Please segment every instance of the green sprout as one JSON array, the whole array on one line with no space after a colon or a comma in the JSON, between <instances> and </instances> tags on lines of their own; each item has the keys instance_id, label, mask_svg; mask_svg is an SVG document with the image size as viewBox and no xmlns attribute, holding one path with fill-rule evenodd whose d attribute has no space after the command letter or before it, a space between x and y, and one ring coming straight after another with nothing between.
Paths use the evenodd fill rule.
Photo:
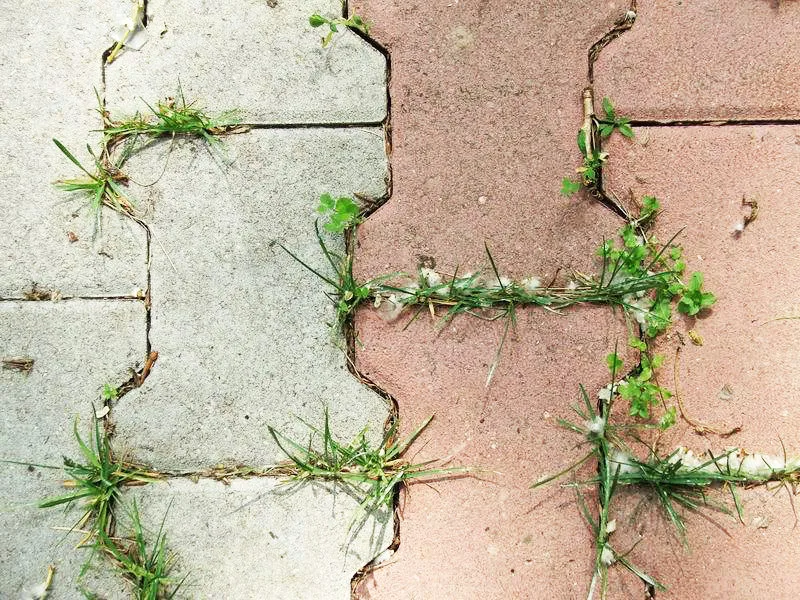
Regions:
<instances>
[{"instance_id":1,"label":"green sprout","mask_svg":"<svg viewBox=\"0 0 800 600\"><path fill-rule=\"evenodd\" d=\"M360 209L359 205L352 199L348 197L342 197L334 199L328 192L320 196L320 202L317 210L320 214L328 216L328 220L323 226L325 230L334 233L341 233L361 222Z\"/></svg>"},{"instance_id":2,"label":"green sprout","mask_svg":"<svg viewBox=\"0 0 800 600\"><path fill-rule=\"evenodd\" d=\"M597 119L597 128L599 133L602 138L608 138L616 130L625 137L632 139L635 135L630 125L630 119L617 116L615 110L611 101L608 97L604 97L602 103L602 107L605 114L605 119Z\"/></svg>"},{"instance_id":3,"label":"green sprout","mask_svg":"<svg viewBox=\"0 0 800 600\"><path fill-rule=\"evenodd\" d=\"M322 39L322 47L324 48L329 45L335 33L339 31L340 26L348 27L358 31L365 35L369 34L370 24L363 20L359 15L355 14L346 19L342 18L336 18L330 19L322 15L316 13L309 16L309 23L312 27L316 28L328 25L328 33Z\"/></svg>"},{"instance_id":4,"label":"green sprout","mask_svg":"<svg viewBox=\"0 0 800 600\"><path fill-rule=\"evenodd\" d=\"M79 192L87 195L90 212L95 216L95 235L100 231L100 211L103 206L110 208L119 213L135 218L136 212L134 204L127 196L123 188L128 182L128 178L121 170L130 153L123 153L116 161L112 161L105 150L99 158L87 144L87 149L95 164L94 172L90 172L59 140L53 139L54 143L65 156L87 176L79 178L58 180L55 184L58 189L69 192Z\"/></svg>"}]
</instances>

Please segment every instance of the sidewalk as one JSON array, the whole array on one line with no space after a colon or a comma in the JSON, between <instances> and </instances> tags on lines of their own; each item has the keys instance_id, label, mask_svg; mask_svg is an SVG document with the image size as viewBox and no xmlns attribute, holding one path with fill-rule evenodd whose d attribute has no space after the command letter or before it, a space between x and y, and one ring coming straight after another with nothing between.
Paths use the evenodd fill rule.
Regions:
<instances>
[{"instance_id":1,"label":"sidewalk","mask_svg":"<svg viewBox=\"0 0 800 600\"><path fill-rule=\"evenodd\" d=\"M566 289L599 270L598 248L616 235L643 196L655 195L662 206L650 231L663 243L678 231L688 274L700 270L717 303L694 316L675 315L672 327L647 347L666 358L655 377L686 410L671 429L641 433L665 455L682 445L700 456L734 447L785 459L800 455L799 288L800 109L797 100L800 3L759 1L592 3L581 0L540 3L350 1L344 10L372 24L368 38L342 25L324 48L310 15L341 16L339 0L236 0L224 3L148 0L145 44L107 60L114 43L108 33L129 18L133 3L92 1L78 7L52 2L6 7L0 61L1 192L0 391L7 407L0 431L0 527L0 598L31 598L53 568L47 599L130 598L134 588L101 556L79 577L91 550L73 548L86 533L82 507L38 509L38 502L64 493L62 456L84 462L73 428L87 441L96 421L118 456L158 473L157 482L122 488L114 536L131 535L134 505L150 546L164 532L179 598L422 600L587 598L600 555L588 520L604 512L597 485L581 487L586 515L568 482L589 480L599 472L593 457L570 478L532 489L531 485L582 457L591 438L563 428L584 386L593 404L610 379L606 356L616 350L634 374L644 359L626 344L639 333L634 311L590 303L553 311L518 305L514 327L464 314L443 325L425 303L393 320L370 299L356 311L351 339L337 336L329 286L280 247L328 274L313 226L321 194L371 199L377 207L351 236L324 232L329 249L353 252L358 281L398 272L455 278L480 272L503 288L535 276L541 289ZM613 499L607 598L714 598L795 597L798 584L793 478L782 483L738 487L743 518L707 510L681 511L688 531L684 546L650 488L626 486ZM312 426L348 441L364 430L375 445L396 411L402 437L435 414L405 458L473 468L472 474L403 486L392 511L359 512L359 493L326 480L286 483L285 455L268 428L305 447ZM103 207L98 226L79 194L57 190L53 182L82 175L51 140L55 137L87 167L101 145L103 122L94 90L113 121L170 98L195 103L213 115L236 109L244 127L219 130L219 143L181 135L138 144L123 167L126 193L136 204L136 219ZM598 115L605 96L632 122L636 138L609 137L599 190L558 194L582 159L574 139L584 120L581 92L591 84ZM657 591L622 566L625 559L667 587ZM618 398L617 423L634 421ZM719 486L709 497L733 509ZM618 198L622 208L611 210L604 198ZM697 433L702 426L734 434Z\"/></svg>"}]
</instances>

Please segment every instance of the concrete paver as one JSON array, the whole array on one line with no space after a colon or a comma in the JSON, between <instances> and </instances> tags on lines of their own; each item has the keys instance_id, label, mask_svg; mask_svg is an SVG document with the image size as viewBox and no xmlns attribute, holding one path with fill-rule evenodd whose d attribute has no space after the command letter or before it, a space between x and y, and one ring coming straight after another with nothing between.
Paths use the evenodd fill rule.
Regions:
<instances>
[{"instance_id":1,"label":"concrete paver","mask_svg":"<svg viewBox=\"0 0 800 600\"><path fill-rule=\"evenodd\" d=\"M582 121L580 94L587 77L586 51L618 18L618 9L585 2L538 3L537 7L490 3L358 2L351 8L376 24L372 33L391 53L393 197L360 227L356 263L363 277L401 270L414 273L420 263L434 261L444 274L488 268L483 242L487 242L502 274L517 277L535 274L546 282L558 274L565 284L570 269L594 272L596 248L622 225L615 215L582 195L567 199L558 195L562 177L572 175L580 159L573 134ZM492 385L485 390L486 377L502 332L501 323L487 324L465 315L440 331L425 317L404 331L405 319L387 325L368 309L358 316L358 368L397 399L405 428L410 428L433 412L437 415L421 443L418 458L441 458L457 451L457 462L503 473L490 483L471 479L435 484L438 494L419 486L412 488L400 522L400 545L391 562L375 571L359 588L359 598L584 598L592 575L592 537L578 510L573 492L555 487L532 491L527 487L541 476L558 471L576 456L574 435L557 428L552 419L569 416L581 382L595 390L605 384L604 355L628 337L624 326L613 319L610 309L569 310L565 316L520 310L517 334L509 337Z\"/></svg>"},{"instance_id":2,"label":"concrete paver","mask_svg":"<svg viewBox=\"0 0 800 600\"><path fill-rule=\"evenodd\" d=\"M790 457L800 452L800 414L797 401L800 385L795 363L800 347L795 320L773 320L798 314L796 291L800 286L798 255L800 222L795 200L800 192L800 128L793 126L737 126L733 127L658 127L637 129L637 142L614 141L608 148L611 156L604 178L607 189L657 195L665 211L657 219L658 236L664 240L684 226L680 239L690 264L704 273L706 286L719 298L712 311L696 319L680 319L673 335L658 343L667 360L662 370L665 381L673 387L675 348L682 349L677 370L680 392L690 417L724 431L739 425L742 431L725 439L713 435L699 436L683 422L661 440L666 452L681 444L699 453L734 446L782 457L781 441ZM789 566L799 559L792 543L794 515L785 494L756 490L744 492L746 526L722 514L714 519L717 526L693 515L689 519L689 552L682 551L657 511L641 519L634 505L622 503L620 522L628 518L646 538L630 557L670 587L670 592L657 597L750 598L767 588L777 597L792 597L798 581ZM739 234L733 229L750 212L741 199L758 201L758 217ZM702 347L689 343L687 333L691 328L703 338Z\"/></svg>"},{"instance_id":3,"label":"concrete paver","mask_svg":"<svg viewBox=\"0 0 800 600\"><path fill-rule=\"evenodd\" d=\"M598 97L611 96L620 113L641 120L661 120L800 119L800 106L796 82L800 76L800 67L795 59L800 51L800 39L796 34L800 21L800 3L792 1L771 2L767 1L745 2L734 0L698 0L689 2L674 0L639 1L635 26L602 50L595 64L595 83Z\"/></svg>"},{"instance_id":4,"label":"concrete paver","mask_svg":"<svg viewBox=\"0 0 800 600\"><path fill-rule=\"evenodd\" d=\"M91 427L92 403L98 403L104 383L120 384L129 377L128 369L143 357L145 352L145 315L141 302L72 300L58 302L0 302L0 355L4 358L24 356L35 360L30 374L5 369L0 370L0 388L3 392L4 409L0 432L0 459L60 466L64 455L77 459L81 458L73 433L75 418L80 416L79 431L86 438ZM72 526L82 514L78 508L66 512L57 508L45 510L35 507L40 500L64 493L60 470L0 463L0 527L5 533L0 544L0 567L5 575L0 580L0 598L20 598L23 590L41 582L50 563L57 569L52 599L82 598L74 582L87 553L71 549L78 539L55 528ZM121 586L105 573L89 576L84 583L91 589L100 582L108 593ZM113 598L125 597L120 590Z\"/></svg>"},{"instance_id":5,"label":"concrete paver","mask_svg":"<svg viewBox=\"0 0 800 600\"><path fill-rule=\"evenodd\" d=\"M199 3L187 0L154 0L148 2L149 40L139 52L126 52L107 69L107 101L114 117L147 110L141 99L151 103L168 96L175 96L180 85L187 100L196 100L210 110L241 109L243 120L248 123L327 123L380 122L385 118L387 107L385 57L346 28L342 28L327 48L321 48L320 31L309 26L309 16L317 12L332 18L341 15L341 2L337 0L281 0L277 2L238 0L222 3L207 1Z\"/></svg>"},{"instance_id":6,"label":"concrete paver","mask_svg":"<svg viewBox=\"0 0 800 600\"><path fill-rule=\"evenodd\" d=\"M153 187L136 189L154 205L151 225L161 244L155 244L151 265L152 291L151 344L159 353L158 362L143 386L124 397L114 411L119 442L132 448L138 458L166 470L194 470L224 463L268 466L286 458L268 435L269 424L295 440L308 440L309 430L296 417L321 426L325 407L329 407L332 430L348 441L366 425L378 436L389 411L384 400L357 382L346 369L346 360L328 325L334 319L331 302L323 295L327 285L306 270L273 242L279 242L324 270L325 262L314 233L315 211L320 193L349 194L358 191L379 197L385 190L386 160L381 128L337 130L260 130L226 139L223 151L232 162L224 167L202 142L181 143L171 151L168 169ZM169 143L142 151L130 165L130 173L139 182L160 171ZM340 248L341 240L328 239L333 248Z\"/></svg>"},{"instance_id":7,"label":"concrete paver","mask_svg":"<svg viewBox=\"0 0 800 600\"><path fill-rule=\"evenodd\" d=\"M734 599L739 600L763 597L766 590L774 598L794 598L798 580L796 569L798 554L794 541L797 535L794 515L787 490L758 487L738 492L744 513L744 524L734 516L708 510L700 514L684 511L687 530L686 546L677 538L674 527L667 519L653 495L621 492L615 500L614 514L618 528L614 535L614 543L625 551L638 543L628 556L629 560L667 587L667 591L658 591L655 596L660 599L706 598L710 600ZM628 572L616 565L608 598L641 598L643 586ZM734 510L730 494L723 490L712 493L712 498Z\"/></svg>"},{"instance_id":8,"label":"concrete paver","mask_svg":"<svg viewBox=\"0 0 800 600\"><path fill-rule=\"evenodd\" d=\"M0 33L5 41L0 50L0 139L0 163L4 166L0 178L0 253L5 267L0 282L0 298L21 298L34 282L44 289L58 291L65 296L133 295L146 286L146 242L144 232L134 224L107 211L102 219L102 234L94 239L94 220L80 196L54 189L53 181L82 175L51 141L56 137L86 165L93 164L85 149L87 142L96 145L99 136L89 132L102 126L93 89L101 89L101 55L110 43L107 34L113 22L128 13L126 2L88 2L72 5L49 1L30 6L11 4L4 7L5 17L0 25Z\"/></svg>"},{"instance_id":9,"label":"concrete paver","mask_svg":"<svg viewBox=\"0 0 800 600\"><path fill-rule=\"evenodd\" d=\"M174 576L189 575L178 597L195 599L238 598L273 598L277 600L326 600L349 597L352 574L383 549L392 536L391 516L387 512L370 520L354 539L349 526L356 514L358 502L335 487L311 483L294 488L277 483L275 479L232 480L229 485L206 479L193 483L187 479L177 479L140 488L126 494L125 503L135 498L142 519L151 524L160 524L164 518L168 546L176 555Z\"/></svg>"},{"instance_id":10,"label":"concrete paver","mask_svg":"<svg viewBox=\"0 0 800 600\"><path fill-rule=\"evenodd\" d=\"M559 428L555 419L575 417L569 407L579 402L579 383L594 391L606 383L605 355L625 333L608 310L586 307L562 317L535 311L520 311L517 335L509 339L490 389L483 388L499 337L495 326L462 316L439 333L428 319L421 319L404 331L402 322L387 324L367 309L359 320L360 341L365 345L358 353L359 369L398 399L405 429L411 428L433 413L437 415L411 454L415 461L453 457L452 463L480 468L473 478L411 486L401 511L400 544L396 554L360 584L358 597L371 599L416 598L498 599L503 598L585 598L593 563L592 535L577 508L574 490L553 485L533 490L529 486L543 476L555 473L583 455L576 436Z\"/></svg>"},{"instance_id":11,"label":"concrete paver","mask_svg":"<svg viewBox=\"0 0 800 600\"><path fill-rule=\"evenodd\" d=\"M703 272L706 287L718 296L714 309L696 319L684 318L676 322L676 331L683 334L686 344L682 346L676 334L660 343L667 360L663 370L670 385L675 348L680 346L679 383L688 410L695 419L711 424L743 426L742 432L724 441L724 445L740 445L754 451L779 452L781 438L788 449L800 449L800 413L797 402L800 386L795 364L800 347L797 321L772 319L799 314L795 290L800 289L800 261L798 257L800 221L795 200L800 192L800 128L792 126L734 127L638 128L638 142L628 143L618 140L609 146L611 157L604 179L608 190L632 190L636 197L651 193L660 199L664 210L656 222L658 237L664 241L684 226L680 239L689 267ZM750 210L741 204L744 197L758 202L758 217L738 236L733 229ZM680 434L680 439L687 445L707 444L705 439ZM703 346L691 344L686 334L692 328L702 337Z\"/></svg>"}]
</instances>

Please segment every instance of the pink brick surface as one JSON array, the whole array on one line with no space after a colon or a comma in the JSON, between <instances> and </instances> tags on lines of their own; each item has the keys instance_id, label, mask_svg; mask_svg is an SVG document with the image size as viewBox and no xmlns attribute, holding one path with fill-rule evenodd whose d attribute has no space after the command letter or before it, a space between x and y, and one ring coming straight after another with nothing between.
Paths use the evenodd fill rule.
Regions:
<instances>
[{"instance_id":1,"label":"pink brick surface","mask_svg":"<svg viewBox=\"0 0 800 600\"><path fill-rule=\"evenodd\" d=\"M634 27L607 46L601 53L595 65L595 83L599 96L608 95L614 99L622 113L642 120L800 119L800 62L796 59L800 53L800 1L786 0L640 0Z\"/></svg>"},{"instance_id":2,"label":"pink brick surface","mask_svg":"<svg viewBox=\"0 0 800 600\"><path fill-rule=\"evenodd\" d=\"M774 318L800 315L800 174L800 126L730 126L726 127L658 127L637 129L637 142L615 139L608 147L611 157L605 173L606 188L620 193L653 194L660 198L664 210L657 220L658 235L663 241L685 226L680 238L688 265L704 272L707 287L719 297L714 309L698 318L679 319L673 334L658 344L667 357L661 380L673 389L675 348L682 348L677 372L682 397L690 417L721 429L742 425L742 431L726 439L715 435L698 436L683 421L660 441L665 452L680 444L699 452L739 446L751 451L782 456L781 439L789 455L800 455L800 371L796 368L800 349L800 321ZM800 578L795 565L800 564L795 516L785 490L753 490L743 492L746 526L723 514L713 514L713 523L697 515L688 515L688 552L679 545L670 526L650 498L649 506L639 501L646 495L618 503L618 545L623 546L645 536L630 558L670 587L669 593L658 593L658 598L697 598L744 599L760 597L768 589L772 598L794 598ZM733 236L734 225L750 211L740 205L743 197L758 201L759 215L740 236ZM704 338L702 347L690 343L687 332L691 327Z\"/></svg>"},{"instance_id":3,"label":"pink brick surface","mask_svg":"<svg viewBox=\"0 0 800 600\"><path fill-rule=\"evenodd\" d=\"M356 270L364 277L400 270L412 272L430 256L444 273L488 268L484 247L487 242L503 275L567 279L570 269L595 270L594 250L622 224L615 215L582 195L568 199L558 195L562 177L573 174L580 159L574 138L581 121L581 92L587 79L587 49L611 26L620 9L588 2L501 3L368 1L350 7L374 23L372 35L391 51L393 196L359 229ZM576 437L556 426L555 417L569 417L581 382L594 391L606 383L605 354L628 337L624 327L606 308L586 308L555 315L539 311L520 310L517 333L509 338L491 388L484 385L503 327L463 315L440 332L426 315L404 330L407 319L385 324L369 309L358 316L358 368L397 398L405 431L433 412L437 417L415 448L419 459L456 455L454 463L483 468L479 477L412 487L401 517L399 552L360 585L358 597L373 599L433 599L584 598L593 567L592 537L578 510L573 491L556 486L530 491L530 484L581 456Z\"/></svg>"}]
</instances>

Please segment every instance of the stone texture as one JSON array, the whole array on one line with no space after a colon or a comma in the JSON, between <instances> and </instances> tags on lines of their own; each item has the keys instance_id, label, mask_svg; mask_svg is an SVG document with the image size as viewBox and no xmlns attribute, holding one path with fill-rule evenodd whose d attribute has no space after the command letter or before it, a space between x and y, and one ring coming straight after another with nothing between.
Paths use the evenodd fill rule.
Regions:
<instances>
[{"instance_id":1,"label":"stone texture","mask_svg":"<svg viewBox=\"0 0 800 600\"><path fill-rule=\"evenodd\" d=\"M85 440L91 427L92 403L99 403L102 386L106 383L120 384L129 377L128 372L145 354L145 323L143 306L139 302L73 300L58 302L0 302L0 358L26 356L36 360L29 375L6 369L0 370L0 395L4 400L3 418L0 422L0 459L60 466L64 455L81 458L73 433L75 418L80 416L79 431ZM5 575L0 580L0 597L20 598L23 590L43 581L48 563L57 568L51 598L80 598L75 581L87 553L71 549L78 539L55 528L72 526L82 514L79 508L65 512L58 508L45 510L35 507L41 499L62 494L60 470L0 463L0 527L4 533L0 547L0 568ZM88 577L85 583L90 590L100 582L106 592L120 587L110 581L107 574ZM125 597L119 592L113 598Z\"/></svg>"},{"instance_id":2,"label":"stone texture","mask_svg":"<svg viewBox=\"0 0 800 600\"><path fill-rule=\"evenodd\" d=\"M765 590L774 598L793 598L799 581L796 566L800 558L795 542L797 536L796 523L788 490L754 488L738 491L744 511L744 524L732 515L705 509L700 515L684 511L688 534L684 547L653 494L622 492L617 496L615 514L618 528L614 535L616 545L624 550L639 542L627 558L667 587L667 591L657 591L656 598L663 599L705 598L711 600L745 600L764 596ZM631 574L615 565L608 597L637 599L642 597L642 587ZM713 499L734 510L730 494L719 490L710 494Z\"/></svg>"},{"instance_id":3,"label":"stone texture","mask_svg":"<svg viewBox=\"0 0 800 600\"><path fill-rule=\"evenodd\" d=\"M175 96L180 85L187 100L196 100L211 112L241 108L243 121L250 123L326 123L381 122L387 109L385 59L381 53L344 27L327 48L322 48L320 38L328 28L312 29L308 17L317 11L331 18L342 15L339 0L281 0L272 8L269 2L238 0L222 3L205 0L199 4L188 0L158 0L149 2L149 41L139 52L124 52L107 70L107 101L114 117L147 110L142 100L151 104L168 96Z\"/></svg>"},{"instance_id":4,"label":"stone texture","mask_svg":"<svg viewBox=\"0 0 800 600\"><path fill-rule=\"evenodd\" d=\"M689 417L722 430L741 425L743 431L724 439L714 435L698 436L683 421L660 441L665 453L682 444L699 453L734 446L782 456L781 440L789 455L800 454L800 413L798 402L800 382L795 363L800 349L797 321L773 319L800 314L796 291L800 286L798 257L800 220L795 207L800 188L800 128L794 126L639 128L636 143L614 140L609 147L611 158L605 173L606 187L619 192L630 189L637 198L646 193L660 197L664 211L657 219L658 236L663 240L685 226L680 238L689 268L703 271L707 288L719 298L713 309L697 318L680 318L673 334L658 345L667 358L662 373L672 389L675 351L682 348L677 371L679 387ZM793 541L794 514L784 492L754 490L745 492L745 526L724 515L716 515L711 523L693 514L688 517L688 551L682 550L657 510L630 501L620 503L621 520L628 519L634 531L646 537L630 558L671 588L657 597L752 598L766 588L776 597L794 597L798 579L792 566L799 560ZM750 211L741 205L742 197L758 201L759 216L737 237L732 228ZM703 337L703 346L690 344L687 334L692 328ZM636 540L633 532L628 532L630 543Z\"/></svg>"},{"instance_id":5,"label":"stone texture","mask_svg":"<svg viewBox=\"0 0 800 600\"><path fill-rule=\"evenodd\" d=\"M277 600L328 600L349 598L350 581L354 573L382 549L392 536L392 523L390 514L378 515L354 536L349 526L356 514L358 502L341 490L320 484L286 485L274 479L259 478L247 480L237 479L228 484L206 479L194 483L186 479L176 479L135 489L125 494L123 502L128 504L135 499L143 523L151 523L150 533L155 534L163 518L168 548L178 558L173 573L180 578L188 574L186 582L177 597L199 600L221 598L258 599L268 597Z\"/></svg>"},{"instance_id":6,"label":"stone texture","mask_svg":"<svg viewBox=\"0 0 800 600\"><path fill-rule=\"evenodd\" d=\"M65 296L128 295L145 286L146 240L138 225L104 210L101 231L94 240L94 219L80 195L55 190L53 181L82 175L50 140L57 137L86 165L93 164L85 149L87 142L97 146L98 136L90 131L101 127L93 88L101 89L101 55L110 42L107 34L113 22L127 12L127 3L94 1L68 5L47 1L29 7L11 3L5 6L0 32L4 41L0 53L0 163L4 166L0 177L0 258L5 266L0 281L0 298L21 298L34 281L45 289L58 290ZM70 243L70 231L79 239Z\"/></svg>"},{"instance_id":7,"label":"stone texture","mask_svg":"<svg viewBox=\"0 0 800 600\"><path fill-rule=\"evenodd\" d=\"M358 192L379 196L385 191L386 161L381 128L337 130L262 130L226 138L222 156L212 153L200 142L181 142L171 150L168 169L153 187L138 190L154 206L150 221L157 240L152 256L152 308L151 341L160 358L144 386L125 396L115 409L118 441L132 448L139 459L168 470L198 469L221 463L270 465L285 458L269 437L268 424L296 440L308 440L309 430L297 418L321 425L325 406L329 407L332 430L347 441L366 425L378 436L388 413L384 401L352 378L329 325L335 317L323 282L292 259L276 241L328 274L314 231L315 210L320 193L347 194ZM161 168L170 143L150 147L130 164L135 180L147 180ZM340 250L341 240L328 239L328 243Z\"/></svg>"},{"instance_id":8,"label":"stone texture","mask_svg":"<svg viewBox=\"0 0 800 600\"><path fill-rule=\"evenodd\" d=\"M536 274L545 282L557 274L564 281L572 269L595 271L595 249L621 225L615 216L583 195L568 199L558 195L562 177L572 175L581 160L574 135L582 120L581 91L587 80L586 50L609 29L621 9L586 2L488 3L355 2L351 8L376 24L372 34L391 51L393 197L360 227L356 269L365 277L400 270L411 272L432 258L443 272L489 269L483 244L487 242L502 274L513 276ZM435 412L437 417L412 455L419 459L457 455L456 462L503 474L434 484L439 493L416 485L401 515L399 552L359 586L359 598L585 598L591 577L593 550L591 534L579 514L573 491L552 487L532 491L527 487L544 474L553 473L578 457L575 436L556 427L554 418L569 416L581 382L592 392L605 383L604 355L628 337L623 326L614 320L610 310L586 308L557 315L520 310L517 334L509 339L489 390L484 385L502 333L501 323L488 324L466 316L440 331L425 317L404 330L405 320L386 325L369 309L359 316L358 368L397 398L406 429Z\"/></svg>"},{"instance_id":9,"label":"stone texture","mask_svg":"<svg viewBox=\"0 0 800 600\"><path fill-rule=\"evenodd\" d=\"M623 194L629 188L637 198L649 193L660 198L664 210L657 220L657 234L663 241L684 227L678 241L683 244L688 270L703 271L706 287L718 296L714 308L696 318L679 318L675 334L660 344L667 358L663 371L672 388L674 351L681 347L678 374L680 390L690 416L706 423L724 427L744 426L742 432L718 444L741 445L753 451L779 453L781 438L789 451L800 450L800 381L795 364L800 348L797 320L772 320L800 314L796 291L800 286L800 221L795 204L800 190L800 128L792 126L736 127L639 128L636 143L615 140L609 148L611 158L605 176L607 188ZM732 229L750 210L741 205L742 197L758 201L759 215L738 238ZM681 441L705 449L709 441L680 433ZM702 347L690 343L686 334L692 328L704 339Z\"/></svg>"},{"instance_id":10,"label":"stone texture","mask_svg":"<svg viewBox=\"0 0 800 600\"><path fill-rule=\"evenodd\" d=\"M613 99L619 113L640 120L800 119L800 100L796 83L800 77L800 66L795 58L800 52L800 38L796 35L800 22L800 3L793 1L694 0L690 2L675 0L640 1L634 27L604 48L595 64L595 81L598 98L607 95Z\"/></svg>"},{"instance_id":11,"label":"stone texture","mask_svg":"<svg viewBox=\"0 0 800 600\"><path fill-rule=\"evenodd\" d=\"M574 490L561 488L557 482L531 491L530 485L544 476L555 474L584 455L578 436L557 426L557 418L575 419L571 406L579 403L579 385L584 383L593 394L607 379L604 356L625 333L608 311L601 308L583 308L562 317L542 312L520 311L517 334L508 339L491 387L484 389L487 371L496 351L499 333L494 325L462 316L440 332L424 317L403 331L404 322L385 324L369 309L360 316L360 338L364 345L358 353L359 369L398 399L405 431L435 412L436 417L410 453L415 461L452 457L452 464L476 467L475 477L411 486L401 511L400 544L396 554L360 584L358 597L371 599L418 598L500 599L505 598L586 598L593 564L593 538L579 511ZM592 477L590 466L578 478ZM588 502L592 504L592 489L586 489Z\"/></svg>"}]
</instances>

